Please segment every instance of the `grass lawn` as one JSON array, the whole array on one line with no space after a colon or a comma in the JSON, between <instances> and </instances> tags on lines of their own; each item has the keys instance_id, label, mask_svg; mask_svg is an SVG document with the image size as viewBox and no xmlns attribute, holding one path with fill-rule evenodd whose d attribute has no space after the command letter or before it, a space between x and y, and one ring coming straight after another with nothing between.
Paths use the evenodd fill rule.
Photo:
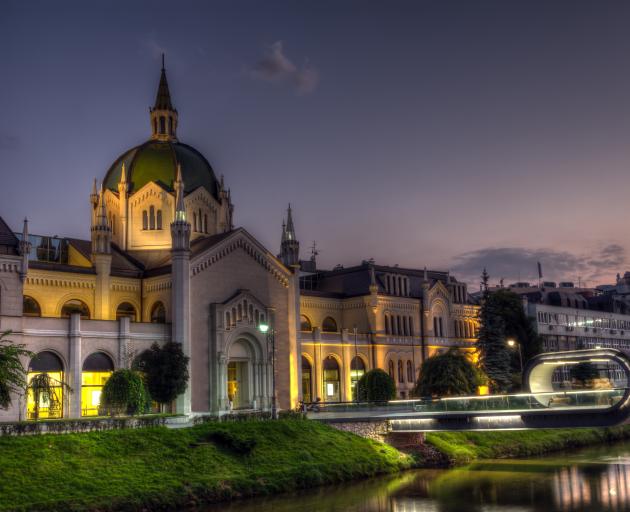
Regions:
<instances>
[{"instance_id":1,"label":"grass lawn","mask_svg":"<svg viewBox=\"0 0 630 512\"><path fill-rule=\"evenodd\" d=\"M109 431L77 434L0 437L0 510L158 510L235 497L270 493L365 477L411 467L412 460L391 447L336 430L314 421L288 419L276 421L251 421L203 424L192 428L170 429L163 427Z\"/></svg>"},{"instance_id":2,"label":"grass lawn","mask_svg":"<svg viewBox=\"0 0 630 512\"><path fill-rule=\"evenodd\" d=\"M630 438L630 424L618 427L606 428L546 429L534 430L458 432L432 432L426 434L426 441L440 451L445 454L456 464L464 464L477 459L521 457L534 456L555 451L616 441Z\"/></svg>"}]
</instances>

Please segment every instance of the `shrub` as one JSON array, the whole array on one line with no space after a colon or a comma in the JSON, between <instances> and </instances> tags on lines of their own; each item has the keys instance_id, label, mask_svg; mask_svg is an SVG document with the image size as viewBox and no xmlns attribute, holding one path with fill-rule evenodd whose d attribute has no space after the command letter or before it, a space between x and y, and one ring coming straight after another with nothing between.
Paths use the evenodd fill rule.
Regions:
<instances>
[{"instance_id":1,"label":"shrub","mask_svg":"<svg viewBox=\"0 0 630 512\"><path fill-rule=\"evenodd\" d=\"M114 371L103 387L101 398L101 408L104 413L111 415L119 415L124 414L131 415L135 415L149 412L150 408L146 408L148 403L150 407L150 395L146 389L142 378L138 372L126 369L122 369Z\"/></svg>"},{"instance_id":2,"label":"shrub","mask_svg":"<svg viewBox=\"0 0 630 512\"><path fill-rule=\"evenodd\" d=\"M456 349L451 349L443 354L435 355L424 361L421 367L420 374L414 393L417 396L446 396L474 394L478 386L484 383L483 375L465 355Z\"/></svg>"},{"instance_id":3,"label":"shrub","mask_svg":"<svg viewBox=\"0 0 630 512\"><path fill-rule=\"evenodd\" d=\"M395 398L396 389L395 382L389 374L380 369L374 369L365 373L360 379L357 384L357 396L360 401L379 402L385 402Z\"/></svg>"}]
</instances>

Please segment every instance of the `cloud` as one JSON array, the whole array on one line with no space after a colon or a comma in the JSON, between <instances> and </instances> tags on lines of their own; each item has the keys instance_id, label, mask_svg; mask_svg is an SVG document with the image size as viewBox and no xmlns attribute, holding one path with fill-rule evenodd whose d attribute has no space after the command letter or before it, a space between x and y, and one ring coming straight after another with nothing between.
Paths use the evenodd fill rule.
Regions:
<instances>
[{"instance_id":1,"label":"cloud","mask_svg":"<svg viewBox=\"0 0 630 512\"><path fill-rule=\"evenodd\" d=\"M305 95L314 92L319 83L319 74L317 70L310 65L307 60L301 67L296 66L284 53L283 41L277 41L269 46L261 59L254 65L248 74L254 79L284 85L288 84L295 90L298 95Z\"/></svg>"},{"instance_id":2,"label":"cloud","mask_svg":"<svg viewBox=\"0 0 630 512\"><path fill-rule=\"evenodd\" d=\"M20 140L17 136L9 134L4 133L0 133L0 151L9 151L14 150L18 148L20 144Z\"/></svg>"},{"instance_id":3,"label":"cloud","mask_svg":"<svg viewBox=\"0 0 630 512\"><path fill-rule=\"evenodd\" d=\"M454 264L451 268L452 272L471 284L479 282L482 269L487 268L493 284L503 277L507 283L518 280L535 282L538 278L537 262L541 262L544 278L557 281L575 281L579 278L590 286L604 284L605 280L609 281L616 272L623 272L626 261L626 250L622 246L613 243L604 246L593 254L587 255L541 248L535 249L506 247L494 248L486 248L461 254L454 258Z\"/></svg>"}]
</instances>

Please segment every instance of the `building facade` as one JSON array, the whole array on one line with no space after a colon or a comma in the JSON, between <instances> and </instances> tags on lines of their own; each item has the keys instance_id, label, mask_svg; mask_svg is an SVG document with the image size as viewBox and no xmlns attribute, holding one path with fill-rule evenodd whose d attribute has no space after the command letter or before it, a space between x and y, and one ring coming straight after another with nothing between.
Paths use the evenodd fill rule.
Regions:
<instances>
[{"instance_id":1,"label":"building facade","mask_svg":"<svg viewBox=\"0 0 630 512\"><path fill-rule=\"evenodd\" d=\"M98 414L102 386L114 369L131 367L135 357L155 342L178 341L189 358L190 385L175 405L176 412L221 414L236 409L267 409L271 407L274 379L279 408L296 407L299 400L351 401L354 383L364 371L382 367L396 379L399 397L409 396L424 358L454 345L470 352L477 330L477 307L469 301L466 285L444 272L386 267L368 261L350 269L318 270L314 259L306 262L299 260L299 245L290 208L283 228L280 255L274 256L243 228L233 226L234 207L229 189L200 152L177 139L178 113L172 103L165 72L162 68L156 100L149 114L151 137L121 154L104 174L100 188L95 183L90 194L90 240L31 235L26 219L21 231L15 232L0 219L0 331L12 331L10 338L37 354L26 364L29 380L44 372L57 384L57 400L35 401L34 395L16 396L11 410L0 411L0 421L54 417L78 417ZM271 327L266 334L261 328L263 324Z\"/></svg>"}]
</instances>

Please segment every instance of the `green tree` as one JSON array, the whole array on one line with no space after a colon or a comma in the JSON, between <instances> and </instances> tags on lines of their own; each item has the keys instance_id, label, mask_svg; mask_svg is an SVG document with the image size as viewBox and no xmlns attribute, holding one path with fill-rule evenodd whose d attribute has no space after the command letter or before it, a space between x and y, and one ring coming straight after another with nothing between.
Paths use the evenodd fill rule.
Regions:
<instances>
[{"instance_id":1,"label":"green tree","mask_svg":"<svg viewBox=\"0 0 630 512\"><path fill-rule=\"evenodd\" d=\"M143 373L148 390L153 400L162 405L170 403L186 390L189 379L188 367L189 357L184 356L181 343L169 342L162 346L154 343L151 347L140 354L134 363L134 368Z\"/></svg>"},{"instance_id":2,"label":"green tree","mask_svg":"<svg viewBox=\"0 0 630 512\"><path fill-rule=\"evenodd\" d=\"M378 402L385 402L394 398L396 393L396 387L393 378L387 373L380 369L374 369L367 372L361 377L357 383L357 394L359 401Z\"/></svg>"},{"instance_id":3,"label":"green tree","mask_svg":"<svg viewBox=\"0 0 630 512\"><path fill-rule=\"evenodd\" d=\"M149 412L147 405L150 404L150 397L140 373L133 370L121 369L113 372L103 387L101 398L101 408L103 412L112 415L120 415L122 414L133 415Z\"/></svg>"},{"instance_id":4,"label":"green tree","mask_svg":"<svg viewBox=\"0 0 630 512\"><path fill-rule=\"evenodd\" d=\"M483 375L467 357L457 349L451 349L447 352L430 357L422 364L418 381L414 390L415 396L445 396L470 395L475 393L477 387L485 382Z\"/></svg>"},{"instance_id":5,"label":"green tree","mask_svg":"<svg viewBox=\"0 0 630 512\"><path fill-rule=\"evenodd\" d=\"M482 275L482 302L479 314L480 328L476 346L480 368L487 377L493 392L506 392L512 381L511 359L512 355L509 350L507 343L505 323L501 315L501 309L498 302L491 300L492 295L488 287L488 275L485 268Z\"/></svg>"},{"instance_id":6,"label":"green tree","mask_svg":"<svg viewBox=\"0 0 630 512\"><path fill-rule=\"evenodd\" d=\"M593 380L599 377L599 370L595 365L587 361L571 366L569 374L572 380L578 385L585 388L592 387L593 383Z\"/></svg>"},{"instance_id":7,"label":"green tree","mask_svg":"<svg viewBox=\"0 0 630 512\"><path fill-rule=\"evenodd\" d=\"M14 343L7 338L11 333L9 330L0 334L0 408L6 409L12 404L12 394L21 394L27 389L27 369L23 366L20 358L25 357L31 358L35 355L24 348L25 345Z\"/></svg>"},{"instance_id":8,"label":"green tree","mask_svg":"<svg viewBox=\"0 0 630 512\"><path fill-rule=\"evenodd\" d=\"M542 337L535 331L533 319L527 316L523 307L522 299L518 294L506 289L500 289L484 295L484 304L481 306L491 310L503 320L504 332L505 341L511 339L517 342L520 346L522 351L523 364L542 351ZM511 365L514 372L520 372L520 365L518 351L513 350L511 360Z\"/></svg>"}]
</instances>

